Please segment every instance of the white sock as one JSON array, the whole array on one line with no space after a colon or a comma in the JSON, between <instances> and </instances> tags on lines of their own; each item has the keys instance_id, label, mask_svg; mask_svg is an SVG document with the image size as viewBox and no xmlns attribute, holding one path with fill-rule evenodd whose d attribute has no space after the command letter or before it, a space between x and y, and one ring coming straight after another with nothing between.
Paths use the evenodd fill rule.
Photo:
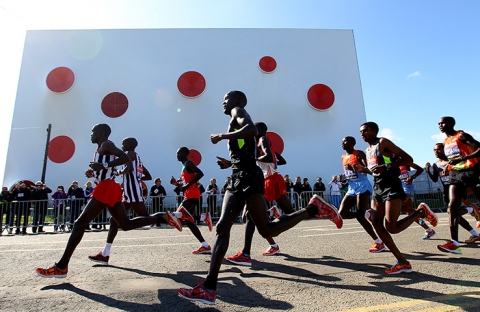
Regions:
<instances>
[{"instance_id":1,"label":"white sock","mask_svg":"<svg viewBox=\"0 0 480 312\"><path fill-rule=\"evenodd\" d=\"M381 244L382 242L382 240L378 238L374 241L378 244Z\"/></svg>"},{"instance_id":2,"label":"white sock","mask_svg":"<svg viewBox=\"0 0 480 312\"><path fill-rule=\"evenodd\" d=\"M479 233L474 229L473 229L469 231L472 235L473 236L479 236Z\"/></svg>"},{"instance_id":3,"label":"white sock","mask_svg":"<svg viewBox=\"0 0 480 312\"><path fill-rule=\"evenodd\" d=\"M173 212L173 215L178 219L180 219L182 217L182 213L180 212Z\"/></svg>"},{"instance_id":4,"label":"white sock","mask_svg":"<svg viewBox=\"0 0 480 312\"><path fill-rule=\"evenodd\" d=\"M272 217L274 214L273 210L269 209L268 212L270 217Z\"/></svg>"},{"instance_id":5,"label":"white sock","mask_svg":"<svg viewBox=\"0 0 480 312\"><path fill-rule=\"evenodd\" d=\"M201 243L202 246L206 248L210 246L209 245L208 243L204 241L204 242Z\"/></svg>"},{"instance_id":6,"label":"white sock","mask_svg":"<svg viewBox=\"0 0 480 312\"><path fill-rule=\"evenodd\" d=\"M271 247L276 248L278 247L278 244L275 243L275 244L270 245Z\"/></svg>"},{"instance_id":7,"label":"white sock","mask_svg":"<svg viewBox=\"0 0 480 312\"><path fill-rule=\"evenodd\" d=\"M453 240L451 240L452 244L453 242L455 246L456 245L458 248L459 244L457 241Z\"/></svg>"},{"instance_id":8,"label":"white sock","mask_svg":"<svg viewBox=\"0 0 480 312\"><path fill-rule=\"evenodd\" d=\"M471 214L473 213L473 208L470 206L466 208L468 213Z\"/></svg>"},{"instance_id":9,"label":"white sock","mask_svg":"<svg viewBox=\"0 0 480 312\"><path fill-rule=\"evenodd\" d=\"M111 247L112 245L112 243L106 243L104 248L102 252L102 255L105 257L109 256Z\"/></svg>"},{"instance_id":10,"label":"white sock","mask_svg":"<svg viewBox=\"0 0 480 312\"><path fill-rule=\"evenodd\" d=\"M205 214L203 212L200 217L200 221L202 221L203 222L206 218Z\"/></svg>"}]
</instances>

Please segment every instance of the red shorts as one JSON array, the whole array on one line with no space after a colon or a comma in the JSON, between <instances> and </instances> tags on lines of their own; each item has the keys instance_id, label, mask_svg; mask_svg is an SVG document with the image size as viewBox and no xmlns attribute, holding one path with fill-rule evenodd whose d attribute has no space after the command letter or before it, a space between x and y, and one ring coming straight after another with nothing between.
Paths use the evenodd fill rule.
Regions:
<instances>
[{"instance_id":1,"label":"red shorts","mask_svg":"<svg viewBox=\"0 0 480 312\"><path fill-rule=\"evenodd\" d=\"M186 189L183 195L185 199L199 199L201 195L200 192L200 191L196 185L193 185Z\"/></svg>"},{"instance_id":2,"label":"red shorts","mask_svg":"<svg viewBox=\"0 0 480 312\"><path fill-rule=\"evenodd\" d=\"M285 182L282 176L278 173L274 173L274 174L264 179L265 191L264 196L267 201L272 201L277 200L280 196L284 195L285 196L287 195L286 186Z\"/></svg>"},{"instance_id":3,"label":"red shorts","mask_svg":"<svg viewBox=\"0 0 480 312\"><path fill-rule=\"evenodd\" d=\"M97 184L92 193L91 197L102 203L106 204L107 206L112 207L117 203L122 202L122 191L119 185L113 180L109 179L101 181L99 184Z\"/></svg>"}]
</instances>

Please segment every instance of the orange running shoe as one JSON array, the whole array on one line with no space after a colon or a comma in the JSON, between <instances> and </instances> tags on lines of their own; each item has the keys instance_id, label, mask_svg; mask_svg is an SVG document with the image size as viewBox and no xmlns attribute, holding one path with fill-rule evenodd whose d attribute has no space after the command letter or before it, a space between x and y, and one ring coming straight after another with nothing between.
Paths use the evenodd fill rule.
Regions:
<instances>
[{"instance_id":1,"label":"orange running shoe","mask_svg":"<svg viewBox=\"0 0 480 312\"><path fill-rule=\"evenodd\" d=\"M412 268L410 263L404 264L399 264L397 261L392 267L386 270L385 269L385 273L391 275L403 273L410 273L412 272Z\"/></svg>"},{"instance_id":2,"label":"orange running shoe","mask_svg":"<svg viewBox=\"0 0 480 312\"><path fill-rule=\"evenodd\" d=\"M383 242L381 243L374 242L372 246L368 250L368 252L375 253L381 252L385 250L385 246Z\"/></svg>"},{"instance_id":3,"label":"orange running shoe","mask_svg":"<svg viewBox=\"0 0 480 312\"><path fill-rule=\"evenodd\" d=\"M194 223L194 219L192 215L189 213L187 209L186 209L182 206L181 206L177 209L177 213L178 212L182 213L182 215L181 219L184 221L188 221L192 223Z\"/></svg>"},{"instance_id":4,"label":"orange running shoe","mask_svg":"<svg viewBox=\"0 0 480 312\"><path fill-rule=\"evenodd\" d=\"M205 215L205 219L204 221L208 228L211 233L213 229L213 223L210 215L207 211L204 215Z\"/></svg>"},{"instance_id":5,"label":"orange running shoe","mask_svg":"<svg viewBox=\"0 0 480 312\"><path fill-rule=\"evenodd\" d=\"M89 259L93 261L101 263L107 265L109 260L109 256L103 256L102 251L98 252L98 254L94 255L92 255L88 256Z\"/></svg>"},{"instance_id":6,"label":"orange running shoe","mask_svg":"<svg viewBox=\"0 0 480 312\"><path fill-rule=\"evenodd\" d=\"M265 256L272 256L278 254L280 251L278 244L276 247L270 246L266 251L262 252L262 255Z\"/></svg>"},{"instance_id":7,"label":"orange running shoe","mask_svg":"<svg viewBox=\"0 0 480 312\"><path fill-rule=\"evenodd\" d=\"M472 216L476 219L477 222L480 221L480 213L479 208L476 204L472 203L471 208L472 206L473 211L471 215Z\"/></svg>"},{"instance_id":8,"label":"orange running shoe","mask_svg":"<svg viewBox=\"0 0 480 312\"><path fill-rule=\"evenodd\" d=\"M217 293L216 290L212 292L209 291L204 287L202 282L199 282L196 287L192 289L180 288L178 291L178 296L184 299L191 301L198 301L204 303L204 304L213 305L215 304L216 296Z\"/></svg>"},{"instance_id":9,"label":"orange running shoe","mask_svg":"<svg viewBox=\"0 0 480 312\"><path fill-rule=\"evenodd\" d=\"M169 211L167 211L163 216L163 217L167 222L169 225L174 227L179 231L181 232L182 230L182 225L180 221Z\"/></svg>"},{"instance_id":10,"label":"orange running shoe","mask_svg":"<svg viewBox=\"0 0 480 312\"><path fill-rule=\"evenodd\" d=\"M430 208L426 203L420 203L420 204L417 208L417 210L424 210L427 220L433 227L436 227L438 223L438 219L436 215Z\"/></svg>"},{"instance_id":11,"label":"orange running shoe","mask_svg":"<svg viewBox=\"0 0 480 312\"><path fill-rule=\"evenodd\" d=\"M472 244L480 241L480 236L473 236L473 235L468 238L470 239L465 240L465 243L470 244Z\"/></svg>"},{"instance_id":12,"label":"orange running shoe","mask_svg":"<svg viewBox=\"0 0 480 312\"><path fill-rule=\"evenodd\" d=\"M245 266L252 266L251 258L250 256L246 256L242 253L244 252L238 252L236 255L232 256L227 256L225 259L230 262L234 264Z\"/></svg>"},{"instance_id":13,"label":"orange running shoe","mask_svg":"<svg viewBox=\"0 0 480 312\"><path fill-rule=\"evenodd\" d=\"M309 203L309 204L313 204L317 206L318 207L319 215L326 215L337 227L339 230L343 225L343 220L338 211L336 207L332 205L327 203L323 198L318 195L315 194L311 199Z\"/></svg>"},{"instance_id":14,"label":"orange running shoe","mask_svg":"<svg viewBox=\"0 0 480 312\"><path fill-rule=\"evenodd\" d=\"M192 254L211 254L211 248L210 246L206 247L201 246L199 249L192 251Z\"/></svg>"},{"instance_id":15,"label":"orange running shoe","mask_svg":"<svg viewBox=\"0 0 480 312\"><path fill-rule=\"evenodd\" d=\"M444 252L448 252L458 254L462 254L462 251L460 247L455 244L451 241L448 241L448 242L442 245L437 245L437 247L440 251Z\"/></svg>"},{"instance_id":16,"label":"orange running shoe","mask_svg":"<svg viewBox=\"0 0 480 312\"><path fill-rule=\"evenodd\" d=\"M64 278L67 276L68 270L68 266L64 269L62 269L58 268L56 262L53 266L45 268L38 268L36 269L36 273L40 276L46 278Z\"/></svg>"}]
</instances>

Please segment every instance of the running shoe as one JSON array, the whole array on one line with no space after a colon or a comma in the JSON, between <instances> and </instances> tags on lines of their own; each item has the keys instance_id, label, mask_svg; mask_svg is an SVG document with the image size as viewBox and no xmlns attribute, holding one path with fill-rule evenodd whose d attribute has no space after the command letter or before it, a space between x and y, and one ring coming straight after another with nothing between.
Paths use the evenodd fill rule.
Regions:
<instances>
[{"instance_id":1,"label":"running shoe","mask_svg":"<svg viewBox=\"0 0 480 312\"><path fill-rule=\"evenodd\" d=\"M451 241L448 241L448 242L442 245L437 245L437 247L440 251L444 252L448 252L458 254L462 254L462 251L460 247L456 245Z\"/></svg>"},{"instance_id":2,"label":"running shoe","mask_svg":"<svg viewBox=\"0 0 480 312\"><path fill-rule=\"evenodd\" d=\"M204 215L205 215L205 219L204 221L207 226L209 231L212 232L213 228L213 223L210 215L207 211Z\"/></svg>"},{"instance_id":3,"label":"running shoe","mask_svg":"<svg viewBox=\"0 0 480 312\"><path fill-rule=\"evenodd\" d=\"M262 252L262 255L265 256L272 256L278 254L280 251L278 244L276 247L270 246L266 251Z\"/></svg>"},{"instance_id":4,"label":"running shoe","mask_svg":"<svg viewBox=\"0 0 480 312\"><path fill-rule=\"evenodd\" d=\"M371 223L373 223L373 216L372 218L373 209L368 209L367 211L366 209L364 216L366 220L367 220Z\"/></svg>"},{"instance_id":5,"label":"running shoe","mask_svg":"<svg viewBox=\"0 0 480 312\"><path fill-rule=\"evenodd\" d=\"M37 267L36 272L39 276L47 278L64 278L67 276L68 270L68 266L64 269L62 269L58 268L56 262L53 266L45 268L38 268Z\"/></svg>"},{"instance_id":6,"label":"running shoe","mask_svg":"<svg viewBox=\"0 0 480 312\"><path fill-rule=\"evenodd\" d=\"M273 217L276 219L280 217L282 215L278 208L276 206L272 206L268 211L273 213Z\"/></svg>"},{"instance_id":7,"label":"running shoe","mask_svg":"<svg viewBox=\"0 0 480 312\"><path fill-rule=\"evenodd\" d=\"M211 248L210 246L206 247L201 246L199 249L192 251L192 254L211 254Z\"/></svg>"},{"instance_id":8,"label":"running shoe","mask_svg":"<svg viewBox=\"0 0 480 312\"><path fill-rule=\"evenodd\" d=\"M182 230L182 225L180 221L169 211L167 211L163 216L163 217L167 222L169 225L174 227L181 232Z\"/></svg>"},{"instance_id":9,"label":"running shoe","mask_svg":"<svg viewBox=\"0 0 480 312\"><path fill-rule=\"evenodd\" d=\"M368 250L368 252L375 253L381 252L385 250L386 249L384 243L382 242L380 243L374 242L372 246Z\"/></svg>"},{"instance_id":10,"label":"running shoe","mask_svg":"<svg viewBox=\"0 0 480 312\"><path fill-rule=\"evenodd\" d=\"M239 252L234 256L227 256L225 259L230 262L234 264L245 266L250 266L252 265L250 256L246 256L242 253L244 252Z\"/></svg>"},{"instance_id":11,"label":"running shoe","mask_svg":"<svg viewBox=\"0 0 480 312\"><path fill-rule=\"evenodd\" d=\"M475 236L471 235L469 239L465 240L465 243L470 244L477 243L475 242L480 242L480 236Z\"/></svg>"},{"instance_id":12,"label":"running shoe","mask_svg":"<svg viewBox=\"0 0 480 312\"><path fill-rule=\"evenodd\" d=\"M399 264L397 261L392 267L386 270L385 269L385 273L391 275L403 273L411 273L412 271L412 267L410 263L404 264Z\"/></svg>"},{"instance_id":13,"label":"running shoe","mask_svg":"<svg viewBox=\"0 0 480 312\"><path fill-rule=\"evenodd\" d=\"M101 251L97 253L99 254L93 255L89 255L88 258L93 261L101 263L107 265L109 260L109 256L103 256L102 252Z\"/></svg>"},{"instance_id":14,"label":"running shoe","mask_svg":"<svg viewBox=\"0 0 480 312\"><path fill-rule=\"evenodd\" d=\"M178 291L178 296L184 299L191 301L198 301L204 303L204 304L213 305L215 304L216 296L217 293L216 290L212 292L209 291L204 287L202 282L199 282L196 287L192 288L194 289L180 288Z\"/></svg>"},{"instance_id":15,"label":"running shoe","mask_svg":"<svg viewBox=\"0 0 480 312\"><path fill-rule=\"evenodd\" d=\"M313 196L309 202L309 205L312 204L316 205L318 207L319 215L326 215L337 227L339 230L343 225L343 220L338 211L336 207L332 205L327 203L323 198L318 195L313 195Z\"/></svg>"},{"instance_id":16,"label":"running shoe","mask_svg":"<svg viewBox=\"0 0 480 312\"><path fill-rule=\"evenodd\" d=\"M177 213L178 212L182 213L182 218L181 216L182 221L188 221L192 223L194 223L194 219L192 215L182 206L181 206L177 209Z\"/></svg>"},{"instance_id":17,"label":"running shoe","mask_svg":"<svg viewBox=\"0 0 480 312\"><path fill-rule=\"evenodd\" d=\"M427 229L425 232L424 236L421 238L424 240L428 240L436 234L436 232L432 229Z\"/></svg>"},{"instance_id":18,"label":"running shoe","mask_svg":"<svg viewBox=\"0 0 480 312\"><path fill-rule=\"evenodd\" d=\"M421 210L420 209L424 210L427 221L434 227L436 227L438 223L438 219L436 215L430 208L426 203L420 203L420 204L417 208L417 210Z\"/></svg>"},{"instance_id":19,"label":"running shoe","mask_svg":"<svg viewBox=\"0 0 480 312\"><path fill-rule=\"evenodd\" d=\"M480 221L480 214L479 207L475 204L472 203L471 208L472 206L473 212L472 210L471 216L473 216L476 220L477 222Z\"/></svg>"}]
</instances>

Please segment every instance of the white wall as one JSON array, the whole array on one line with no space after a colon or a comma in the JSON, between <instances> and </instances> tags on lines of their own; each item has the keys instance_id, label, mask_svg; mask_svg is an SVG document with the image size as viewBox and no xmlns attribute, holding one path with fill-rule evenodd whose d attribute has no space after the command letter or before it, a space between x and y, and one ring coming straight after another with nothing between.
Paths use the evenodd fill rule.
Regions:
<instances>
[{"instance_id":1,"label":"white wall","mask_svg":"<svg viewBox=\"0 0 480 312\"><path fill-rule=\"evenodd\" d=\"M46 183L51 186L62 184L67 187L72 180L87 181L83 173L91 159L96 146L90 142L90 130L95 123L108 123L112 128L111 138L119 147L123 137L134 136L140 142L137 151L154 177L160 176L166 182L171 175L178 176L182 167L175 157L177 148L184 146L198 150L204 157L199 167L205 172L204 186L212 176L221 184L230 171L217 169L215 155L228 157L226 141L213 146L209 139L210 134L226 131L229 117L224 114L221 106L224 94L233 89L245 91L248 99L247 110L255 121L263 121L284 139L285 147L283 154L289 164L280 168L282 173L309 178L312 185L318 175L328 182L332 174L341 172L341 139L348 134L357 137L357 148L364 149L365 145L358 134L360 124L366 121L352 30L250 29L147 29L143 30L31 31L27 32L6 166L4 186L22 179L39 180L41 176L47 125L52 123L52 138L67 134L76 144L76 152L69 161L59 164L48 161ZM198 71L206 78L207 86L203 94L193 100L182 96L177 89L177 78L186 71ZM64 65L74 71L76 78L74 86L67 93L57 94L48 89L45 81L50 70ZM327 111L314 110L307 102L306 93L311 86L320 83L327 85L335 92L335 104ZM129 100L129 109L120 118L109 118L102 113L100 106L103 97L114 90L125 94ZM265 74L258 68L258 61L267 54L277 60L277 69L272 74ZM168 185L167 193L174 194Z\"/></svg>"}]
</instances>

